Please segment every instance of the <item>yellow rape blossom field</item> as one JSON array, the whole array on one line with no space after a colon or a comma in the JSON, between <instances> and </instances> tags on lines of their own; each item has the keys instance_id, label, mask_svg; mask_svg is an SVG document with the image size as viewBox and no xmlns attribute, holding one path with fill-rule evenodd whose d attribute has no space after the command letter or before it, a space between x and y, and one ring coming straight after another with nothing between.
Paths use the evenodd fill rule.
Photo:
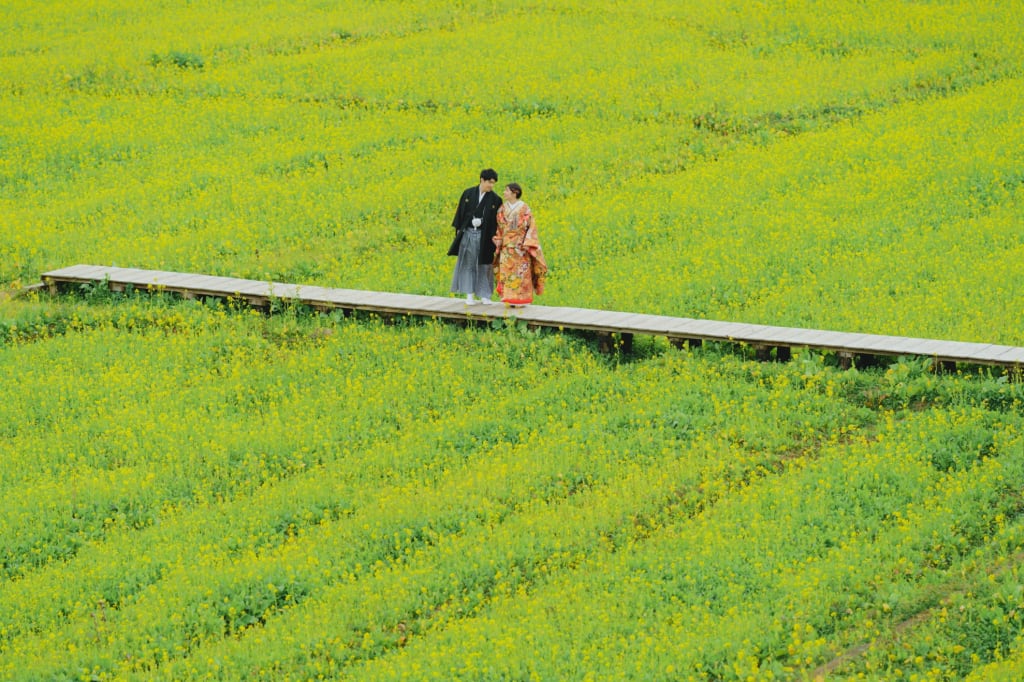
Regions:
<instances>
[{"instance_id":1,"label":"yellow rape blossom field","mask_svg":"<svg viewBox=\"0 0 1024 682\"><path fill-rule=\"evenodd\" d=\"M312 311L281 301L268 313L237 304L84 286L57 294L23 293L44 271L84 262L349 288L448 296L453 259L445 258L456 200L486 166L524 187L551 270L542 304L1024 346L1020 301L1024 268L1024 2L985 0L719 2L567 0L149 3L97 0L45 4L13 0L0 8L0 680L853 680L1024 680L1024 392L1019 373L965 366L938 374L927 357L844 368L831 355L801 351L788 363L758 362L742 347L675 348L662 339L637 340L632 353L603 353L588 335Z\"/></svg>"}]
</instances>

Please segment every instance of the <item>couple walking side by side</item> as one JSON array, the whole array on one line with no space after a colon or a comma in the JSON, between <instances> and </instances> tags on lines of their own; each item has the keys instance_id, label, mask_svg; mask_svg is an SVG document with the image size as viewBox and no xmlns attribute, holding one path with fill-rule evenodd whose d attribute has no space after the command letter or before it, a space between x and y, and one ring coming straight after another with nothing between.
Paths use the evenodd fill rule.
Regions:
<instances>
[{"instance_id":1,"label":"couple walking side by side","mask_svg":"<svg viewBox=\"0 0 1024 682\"><path fill-rule=\"evenodd\" d=\"M451 288L451 293L466 294L467 304L490 303L495 285L502 302L515 307L531 303L535 294L543 294L547 270L531 209L522 200L522 189L518 183L509 183L503 190L504 200L493 191L498 178L494 170L486 169L480 172L480 184L463 191L452 224L457 232L447 254L457 257Z\"/></svg>"}]
</instances>

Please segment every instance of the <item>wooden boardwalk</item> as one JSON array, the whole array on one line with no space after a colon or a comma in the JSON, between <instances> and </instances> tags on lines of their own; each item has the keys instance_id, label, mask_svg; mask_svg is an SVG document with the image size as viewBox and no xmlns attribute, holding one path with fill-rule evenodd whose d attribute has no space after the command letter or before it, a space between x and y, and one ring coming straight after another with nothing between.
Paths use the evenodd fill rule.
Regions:
<instances>
[{"instance_id":1,"label":"wooden boardwalk","mask_svg":"<svg viewBox=\"0 0 1024 682\"><path fill-rule=\"evenodd\" d=\"M566 307L534 305L514 309L500 304L468 306L464 299L311 286L162 271L88 265L77 265L41 274L44 284L54 288L60 285L106 282L112 290L134 289L173 292L186 297L236 298L257 306L267 306L276 298L299 302L321 311L333 309L370 311L385 315L407 315L458 320L488 321L513 318L531 326L583 330L618 336L627 348L634 335L664 336L677 345L698 343L707 340L751 345L764 357L788 358L793 347L832 351L844 359L879 356L922 356L943 364L963 363L1019 368L1024 366L1024 347L795 328Z\"/></svg>"}]
</instances>

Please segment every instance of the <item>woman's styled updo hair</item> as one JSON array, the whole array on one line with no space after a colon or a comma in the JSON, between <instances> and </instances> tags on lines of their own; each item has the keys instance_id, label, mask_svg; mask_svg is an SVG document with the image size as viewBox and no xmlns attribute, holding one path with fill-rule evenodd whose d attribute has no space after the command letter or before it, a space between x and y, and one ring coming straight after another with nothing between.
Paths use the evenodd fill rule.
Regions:
<instances>
[{"instance_id":1,"label":"woman's styled updo hair","mask_svg":"<svg viewBox=\"0 0 1024 682\"><path fill-rule=\"evenodd\" d=\"M515 195L517 199L522 197L522 190L521 186L517 183L513 182L508 184L506 188L512 191Z\"/></svg>"}]
</instances>

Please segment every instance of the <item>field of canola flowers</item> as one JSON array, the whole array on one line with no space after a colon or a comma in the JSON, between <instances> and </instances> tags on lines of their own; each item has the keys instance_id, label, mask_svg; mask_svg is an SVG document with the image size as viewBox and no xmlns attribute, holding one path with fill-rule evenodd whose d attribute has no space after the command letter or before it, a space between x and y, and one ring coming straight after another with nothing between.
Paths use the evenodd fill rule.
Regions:
<instances>
[{"instance_id":1,"label":"field of canola flowers","mask_svg":"<svg viewBox=\"0 0 1024 682\"><path fill-rule=\"evenodd\" d=\"M588 338L507 326L488 329L315 313L282 302L270 316L237 306L84 288L61 297L8 295L46 270L76 263L112 264L354 288L446 295L453 261L445 257L454 198L488 165L525 186L552 269L545 304L1024 345L1018 297L1024 283L1024 6L1019 1L553 2L125 3L118 0L0 6L0 505L0 680L572 679L709 680L819 679L1014 680L1024 678L1024 387L1011 377L968 371L936 376L925 359L843 371L830 358L804 352L788 364L756 363L729 349L680 350L646 339L631 357L600 354Z\"/></svg>"}]
</instances>

